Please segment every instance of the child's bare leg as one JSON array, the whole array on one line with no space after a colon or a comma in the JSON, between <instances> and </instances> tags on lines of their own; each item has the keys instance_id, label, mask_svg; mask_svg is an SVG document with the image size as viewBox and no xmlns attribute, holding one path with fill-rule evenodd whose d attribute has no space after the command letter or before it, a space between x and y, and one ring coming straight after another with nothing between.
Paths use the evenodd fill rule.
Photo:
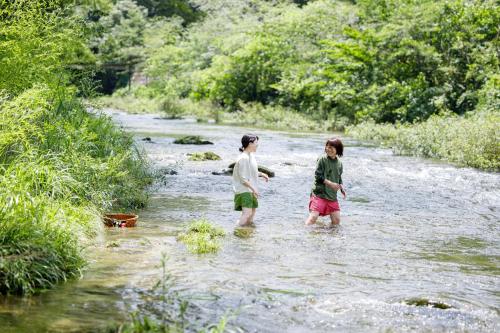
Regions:
<instances>
[{"instance_id":1,"label":"child's bare leg","mask_svg":"<svg viewBox=\"0 0 500 333\"><path fill-rule=\"evenodd\" d=\"M248 220L248 224L252 224L254 221L254 217L256 212L256 208L252 208L251 210L251 214Z\"/></svg>"},{"instance_id":2,"label":"child's bare leg","mask_svg":"<svg viewBox=\"0 0 500 333\"><path fill-rule=\"evenodd\" d=\"M249 224L249 219L251 218L252 214L252 209L250 208L242 208L242 214L240 218L238 223L240 226L244 226L248 224Z\"/></svg>"},{"instance_id":3,"label":"child's bare leg","mask_svg":"<svg viewBox=\"0 0 500 333\"><path fill-rule=\"evenodd\" d=\"M330 216L332 225L336 225L340 224L340 211L336 211L330 214Z\"/></svg>"},{"instance_id":4,"label":"child's bare leg","mask_svg":"<svg viewBox=\"0 0 500 333\"><path fill-rule=\"evenodd\" d=\"M317 219L319 216L319 212L315 211L311 211L309 216L305 222L305 225L311 225L316 223Z\"/></svg>"}]
</instances>

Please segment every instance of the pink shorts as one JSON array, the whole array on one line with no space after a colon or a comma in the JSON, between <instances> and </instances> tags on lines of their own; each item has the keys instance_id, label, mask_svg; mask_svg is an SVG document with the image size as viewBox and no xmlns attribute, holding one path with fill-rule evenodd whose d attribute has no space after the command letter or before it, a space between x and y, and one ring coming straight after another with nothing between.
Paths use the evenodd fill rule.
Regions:
<instances>
[{"instance_id":1,"label":"pink shorts","mask_svg":"<svg viewBox=\"0 0 500 333\"><path fill-rule=\"evenodd\" d=\"M309 205L309 210L310 212L314 211L319 212L319 215L322 216L330 215L332 213L336 211L340 211L340 209L338 201L333 201L322 198L312 195L311 194Z\"/></svg>"}]
</instances>

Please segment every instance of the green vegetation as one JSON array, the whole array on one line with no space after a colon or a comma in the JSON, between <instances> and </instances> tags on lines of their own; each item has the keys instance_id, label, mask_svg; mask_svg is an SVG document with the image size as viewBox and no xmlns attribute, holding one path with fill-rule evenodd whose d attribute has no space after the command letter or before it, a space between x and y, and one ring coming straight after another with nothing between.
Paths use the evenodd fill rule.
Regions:
<instances>
[{"instance_id":1,"label":"green vegetation","mask_svg":"<svg viewBox=\"0 0 500 333\"><path fill-rule=\"evenodd\" d=\"M78 97L88 92L85 79L77 79L68 67L77 58L92 56L80 31L80 23L63 1L36 2L21 0L1 3L0 11L2 19L0 25L1 43L0 70L0 203L0 293L28 294L47 288L78 275L85 262L83 250L102 229L100 213L113 205L134 208L143 206L147 199L143 189L149 180L141 154L134 148L132 139L116 128L107 116L89 113Z\"/></svg>"},{"instance_id":2,"label":"green vegetation","mask_svg":"<svg viewBox=\"0 0 500 333\"><path fill-rule=\"evenodd\" d=\"M212 152L204 152L202 153L198 152L194 152L196 153L189 154L189 160L192 161L200 161L217 160L221 160L220 156Z\"/></svg>"},{"instance_id":3,"label":"green vegetation","mask_svg":"<svg viewBox=\"0 0 500 333\"><path fill-rule=\"evenodd\" d=\"M478 134L485 125L488 133L498 132L499 93L498 28L500 21L500 12L495 1L441 0L437 1L393 0L329 1L233 1L221 10L220 1L193 1L192 5L202 14L188 23L180 18L146 18L144 23L142 59L135 69L137 74L148 79L136 83L126 92L129 97L154 101L155 105L151 110L163 112L170 117L193 115L201 120L212 119L221 123L298 130L342 130L350 125L350 133L360 138L379 140L366 135L372 129L379 135L389 128L385 136L398 137L397 143L390 143L398 153L435 157L457 163L497 171L498 160L492 152L491 143L496 144L498 135L489 140L483 135L467 142L457 142L456 136L471 129ZM427 148L425 141L413 143L414 138L432 138L435 147ZM479 146L466 152L470 156L462 157L458 151L465 145ZM454 139L453 149L449 147L450 136ZM442 136L432 134L437 128ZM122 90L117 98L124 98Z\"/></svg>"},{"instance_id":4,"label":"green vegetation","mask_svg":"<svg viewBox=\"0 0 500 333\"><path fill-rule=\"evenodd\" d=\"M479 100L476 111L467 113L463 116L458 116L454 114L434 115L423 122L412 124L385 124L365 123L347 128L347 133L355 137L366 140L373 140L392 147L395 152L399 154L428 157L446 160L460 165L496 171L500 170L500 146L499 141L500 125L500 94L497 88L500 84L500 76L496 75L482 89L478 95Z\"/></svg>"},{"instance_id":5,"label":"green vegetation","mask_svg":"<svg viewBox=\"0 0 500 333\"><path fill-rule=\"evenodd\" d=\"M374 140L392 148L394 152L398 154L443 159L460 165L495 171L500 170L500 154L499 135L500 113L473 113L464 117L454 116L433 116L424 122L411 125L394 125L390 124L382 125L371 123L366 123L348 128L347 133L357 138L368 140Z\"/></svg>"},{"instance_id":6,"label":"green vegetation","mask_svg":"<svg viewBox=\"0 0 500 333\"><path fill-rule=\"evenodd\" d=\"M213 226L210 222L204 219L200 219L192 222L188 227L187 231L178 235L177 239L185 244L190 252L200 254L217 252L220 248L220 244L219 239L225 236L225 232L221 228Z\"/></svg>"}]
</instances>

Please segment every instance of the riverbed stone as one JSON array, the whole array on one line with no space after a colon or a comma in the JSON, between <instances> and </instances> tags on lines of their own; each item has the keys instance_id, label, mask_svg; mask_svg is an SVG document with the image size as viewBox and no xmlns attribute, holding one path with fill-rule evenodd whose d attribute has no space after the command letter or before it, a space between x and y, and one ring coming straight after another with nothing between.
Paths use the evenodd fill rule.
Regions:
<instances>
[{"instance_id":1,"label":"riverbed stone","mask_svg":"<svg viewBox=\"0 0 500 333\"><path fill-rule=\"evenodd\" d=\"M174 144L187 144L200 145L213 144L213 143L207 140L205 140L199 136L185 136L180 138L179 138L174 141Z\"/></svg>"},{"instance_id":2,"label":"riverbed stone","mask_svg":"<svg viewBox=\"0 0 500 333\"><path fill-rule=\"evenodd\" d=\"M226 175L231 176L233 172L233 169L229 168L225 168L220 171L214 171L213 170L212 175Z\"/></svg>"},{"instance_id":3,"label":"riverbed stone","mask_svg":"<svg viewBox=\"0 0 500 333\"><path fill-rule=\"evenodd\" d=\"M263 173L267 174L270 178L275 177L275 172L268 168L260 165L258 167L258 171ZM233 169L235 164L235 161L228 166L228 168Z\"/></svg>"},{"instance_id":4,"label":"riverbed stone","mask_svg":"<svg viewBox=\"0 0 500 333\"><path fill-rule=\"evenodd\" d=\"M428 299L422 298L412 298L405 301L405 303L409 305L418 306L432 307L442 309L447 309L452 308L452 306L444 303L442 302L432 301Z\"/></svg>"},{"instance_id":5,"label":"riverbed stone","mask_svg":"<svg viewBox=\"0 0 500 333\"><path fill-rule=\"evenodd\" d=\"M188 154L190 162L191 161L202 161L217 160L221 160L221 157L218 155L212 152L208 151L209 152L200 152L190 153Z\"/></svg>"}]
</instances>

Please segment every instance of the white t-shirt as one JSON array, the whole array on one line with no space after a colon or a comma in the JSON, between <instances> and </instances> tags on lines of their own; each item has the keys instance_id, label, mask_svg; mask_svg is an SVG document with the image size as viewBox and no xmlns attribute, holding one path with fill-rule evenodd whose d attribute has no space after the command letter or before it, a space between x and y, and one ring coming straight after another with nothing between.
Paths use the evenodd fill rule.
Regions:
<instances>
[{"instance_id":1,"label":"white t-shirt","mask_svg":"<svg viewBox=\"0 0 500 333\"><path fill-rule=\"evenodd\" d=\"M233 189L236 194L247 192L252 191L242 183L245 181L248 181L256 191L258 188L258 166L253 153L249 153L242 152L238 157L236 161L235 165L233 169Z\"/></svg>"}]
</instances>

